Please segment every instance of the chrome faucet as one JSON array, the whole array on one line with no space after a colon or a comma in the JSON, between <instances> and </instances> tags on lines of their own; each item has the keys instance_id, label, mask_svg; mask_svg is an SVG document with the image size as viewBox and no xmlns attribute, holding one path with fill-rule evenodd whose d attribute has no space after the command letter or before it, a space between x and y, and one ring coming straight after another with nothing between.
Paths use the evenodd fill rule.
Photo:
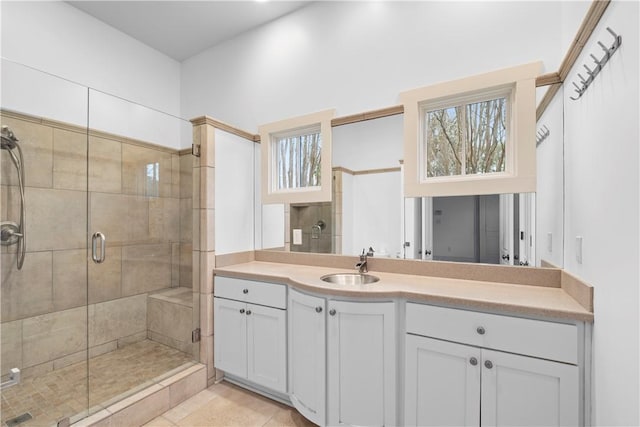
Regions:
<instances>
[{"instance_id":1,"label":"chrome faucet","mask_svg":"<svg viewBox=\"0 0 640 427\"><path fill-rule=\"evenodd\" d=\"M356 262L355 268L359 270L357 271L361 274L366 273L368 272L367 261L367 253L366 255L364 248L360 256L360 260L357 264Z\"/></svg>"}]
</instances>

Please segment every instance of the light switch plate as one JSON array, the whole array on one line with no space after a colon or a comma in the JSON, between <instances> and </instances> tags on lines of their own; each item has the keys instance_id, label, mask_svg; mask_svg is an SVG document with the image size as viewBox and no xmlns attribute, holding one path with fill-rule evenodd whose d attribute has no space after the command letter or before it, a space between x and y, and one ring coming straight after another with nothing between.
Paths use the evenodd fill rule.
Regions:
<instances>
[{"instance_id":1,"label":"light switch plate","mask_svg":"<svg viewBox=\"0 0 640 427\"><path fill-rule=\"evenodd\" d=\"M302 230L300 229L293 229L293 244L296 245L302 245Z\"/></svg>"}]
</instances>

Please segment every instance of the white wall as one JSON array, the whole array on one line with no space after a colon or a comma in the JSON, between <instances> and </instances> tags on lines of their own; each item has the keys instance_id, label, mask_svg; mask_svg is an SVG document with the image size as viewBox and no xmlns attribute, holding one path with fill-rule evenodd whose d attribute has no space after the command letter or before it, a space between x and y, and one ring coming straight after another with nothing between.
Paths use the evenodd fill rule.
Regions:
<instances>
[{"instance_id":1,"label":"white wall","mask_svg":"<svg viewBox=\"0 0 640 427\"><path fill-rule=\"evenodd\" d=\"M255 143L216 128L215 133L215 237L216 246L215 250L217 255L254 250L254 147Z\"/></svg>"},{"instance_id":2,"label":"white wall","mask_svg":"<svg viewBox=\"0 0 640 427\"><path fill-rule=\"evenodd\" d=\"M182 112L185 118L207 114L253 132L258 125L327 108L335 108L339 116L398 104L398 92L412 88L542 59L546 71L556 71L567 48L558 43L560 32L560 2L316 2L283 18L214 47L183 62L182 73Z\"/></svg>"},{"instance_id":3,"label":"white wall","mask_svg":"<svg viewBox=\"0 0 640 427\"><path fill-rule=\"evenodd\" d=\"M639 402L640 373L639 328L640 246L639 241L640 195L639 154L639 53L639 3L613 1L609 6L567 80L564 96L565 124L565 167L566 183L564 268L594 285L595 318L593 340L594 377L593 382L594 425L640 425ZM609 45L613 40L604 28L608 26L622 36L623 44L579 101L569 100L571 83L577 72L583 73L582 64L592 64L589 53L602 56L597 40ZM576 260L576 236L583 236L582 264Z\"/></svg>"},{"instance_id":4,"label":"white wall","mask_svg":"<svg viewBox=\"0 0 640 427\"><path fill-rule=\"evenodd\" d=\"M176 61L79 10L63 2L38 2L2 2L2 57L126 99L176 115L180 114L180 64Z\"/></svg>"},{"instance_id":5,"label":"white wall","mask_svg":"<svg viewBox=\"0 0 640 427\"><path fill-rule=\"evenodd\" d=\"M536 148L537 162L536 223L536 257L537 265L540 266L540 261L545 260L559 267L563 266L564 179L564 148L563 143L564 137L563 88L561 88L547 108L544 114L537 123L537 129L541 130L543 125L549 129L550 135ZM551 251L548 247L549 233L551 233Z\"/></svg>"}]
</instances>

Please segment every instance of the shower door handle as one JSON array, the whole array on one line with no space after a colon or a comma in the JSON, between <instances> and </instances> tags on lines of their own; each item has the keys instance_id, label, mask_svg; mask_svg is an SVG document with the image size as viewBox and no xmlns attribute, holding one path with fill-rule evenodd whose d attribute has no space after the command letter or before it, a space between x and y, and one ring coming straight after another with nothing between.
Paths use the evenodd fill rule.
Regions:
<instances>
[{"instance_id":1,"label":"shower door handle","mask_svg":"<svg viewBox=\"0 0 640 427\"><path fill-rule=\"evenodd\" d=\"M105 247L106 239L103 233L99 232L95 232L92 236L92 258L95 263L99 264L105 261L106 252ZM97 247L98 239L100 242L100 254L98 255Z\"/></svg>"}]
</instances>

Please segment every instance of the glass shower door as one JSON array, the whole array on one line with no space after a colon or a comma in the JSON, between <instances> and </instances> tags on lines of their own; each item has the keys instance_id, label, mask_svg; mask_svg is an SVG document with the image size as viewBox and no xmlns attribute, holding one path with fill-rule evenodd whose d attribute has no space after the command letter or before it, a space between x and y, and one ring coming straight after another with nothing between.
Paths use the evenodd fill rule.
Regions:
<instances>
[{"instance_id":1,"label":"glass shower door","mask_svg":"<svg viewBox=\"0 0 640 427\"><path fill-rule=\"evenodd\" d=\"M192 287L192 157L189 151L178 151L182 135L191 135L190 122L95 90L89 90L89 132L88 155L89 225L87 238L95 252L88 265L89 358L89 402L92 409L104 407L164 378L170 373L186 365L190 366L198 353L197 345L191 342L194 321L198 321L199 295Z\"/></svg>"},{"instance_id":2,"label":"glass shower door","mask_svg":"<svg viewBox=\"0 0 640 427\"><path fill-rule=\"evenodd\" d=\"M87 246L85 237L87 228L87 88L6 60L2 60L2 93L1 106L2 144L0 152L1 222L1 328L1 350L0 365L2 377L1 408L1 425L51 425L65 418L74 419L85 415L88 407L87 340Z\"/></svg>"}]
</instances>

